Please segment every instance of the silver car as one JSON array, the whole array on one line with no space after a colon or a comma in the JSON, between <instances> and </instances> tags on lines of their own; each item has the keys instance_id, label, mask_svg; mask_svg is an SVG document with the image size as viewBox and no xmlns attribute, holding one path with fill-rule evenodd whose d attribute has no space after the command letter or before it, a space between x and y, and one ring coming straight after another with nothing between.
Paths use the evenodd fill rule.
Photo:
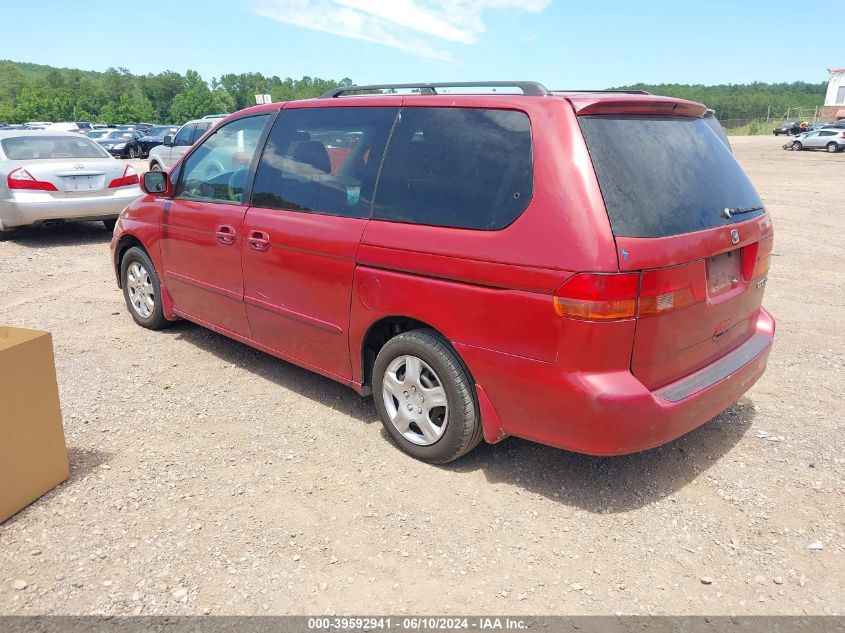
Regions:
<instances>
[{"instance_id":1,"label":"silver car","mask_svg":"<svg viewBox=\"0 0 845 633\"><path fill-rule=\"evenodd\" d=\"M168 171L190 147L212 127L218 124L223 119L204 119L190 121L184 124L174 136L165 136L162 144L151 149L149 153L149 167L151 171Z\"/></svg>"},{"instance_id":2,"label":"silver car","mask_svg":"<svg viewBox=\"0 0 845 633\"><path fill-rule=\"evenodd\" d=\"M795 137L792 142L792 150L813 149L825 149L832 154L839 151L845 151L845 130L840 131L829 129L823 129L804 133Z\"/></svg>"},{"instance_id":3,"label":"silver car","mask_svg":"<svg viewBox=\"0 0 845 633\"><path fill-rule=\"evenodd\" d=\"M35 131L0 131L0 240L10 237L15 228L30 225L53 225L76 220L102 220L108 229L112 229L116 218L126 205L142 195L137 174L132 167L112 157L93 140L76 133Z\"/></svg>"}]
</instances>

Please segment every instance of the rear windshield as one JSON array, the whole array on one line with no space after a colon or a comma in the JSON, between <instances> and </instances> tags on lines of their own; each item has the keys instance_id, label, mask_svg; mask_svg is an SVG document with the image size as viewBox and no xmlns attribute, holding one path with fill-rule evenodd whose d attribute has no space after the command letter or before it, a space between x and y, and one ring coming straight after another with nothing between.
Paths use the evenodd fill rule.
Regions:
<instances>
[{"instance_id":1,"label":"rear windshield","mask_svg":"<svg viewBox=\"0 0 845 633\"><path fill-rule=\"evenodd\" d=\"M3 139L0 144L6 157L11 160L25 160L71 158L101 158L109 156L100 146L84 136L23 136Z\"/></svg>"},{"instance_id":2,"label":"rear windshield","mask_svg":"<svg viewBox=\"0 0 845 633\"><path fill-rule=\"evenodd\" d=\"M683 117L603 116L584 116L579 119L602 192L614 235L628 237L661 237L709 229L749 219L764 212L759 196L727 147L703 119ZM743 212L727 217L723 214L726 208Z\"/></svg>"}]
</instances>

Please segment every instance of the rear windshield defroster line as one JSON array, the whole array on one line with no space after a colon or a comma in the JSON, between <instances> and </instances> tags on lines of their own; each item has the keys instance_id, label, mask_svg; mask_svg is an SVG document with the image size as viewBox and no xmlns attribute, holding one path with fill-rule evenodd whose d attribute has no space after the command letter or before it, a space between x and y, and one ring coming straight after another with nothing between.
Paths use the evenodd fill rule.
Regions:
<instances>
[{"instance_id":1,"label":"rear windshield defroster line","mask_svg":"<svg viewBox=\"0 0 845 633\"><path fill-rule=\"evenodd\" d=\"M579 120L601 189L614 235L622 237L662 237L709 229L745 220L766 212L759 195L731 153L702 118L662 116L582 116ZM738 217L725 213L725 209L754 209Z\"/></svg>"}]
</instances>

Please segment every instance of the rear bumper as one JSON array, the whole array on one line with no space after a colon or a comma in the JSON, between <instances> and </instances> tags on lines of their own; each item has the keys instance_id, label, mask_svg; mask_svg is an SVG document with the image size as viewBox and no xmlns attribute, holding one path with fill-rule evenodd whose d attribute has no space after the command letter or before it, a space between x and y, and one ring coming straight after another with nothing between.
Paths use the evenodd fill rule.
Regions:
<instances>
[{"instance_id":1,"label":"rear bumper","mask_svg":"<svg viewBox=\"0 0 845 633\"><path fill-rule=\"evenodd\" d=\"M774 337L775 323L770 314L761 308L755 334L747 342L704 369L655 391L650 391L627 370L600 373L562 372L557 365L507 357L492 358L489 351L457 345L494 410L494 415L482 416L486 438L490 441L512 435L580 453L605 456L633 453L661 445L685 434L722 412L738 400L764 373Z\"/></svg>"},{"instance_id":2,"label":"rear bumper","mask_svg":"<svg viewBox=\"0 0 845 633\"><path fill-rule=\"evenodd\" d=\"M115 217L132 201L144 194L138 186L116 189L111 195L61 198L54 197L48 193L32 192L17 194L14 199L0 200L0 228L11 228L39 223L45 221L98 219Z\"/></svg>"}]
</instances>

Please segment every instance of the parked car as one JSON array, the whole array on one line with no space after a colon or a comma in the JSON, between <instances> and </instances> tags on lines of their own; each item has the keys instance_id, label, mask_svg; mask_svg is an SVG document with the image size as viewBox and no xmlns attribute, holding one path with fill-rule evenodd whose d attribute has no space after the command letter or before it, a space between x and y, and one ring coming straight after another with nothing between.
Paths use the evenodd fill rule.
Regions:
<instances>
[{"instance_id":1,"label":"parked car","mask_svg":"<svg viewBox=\"0 0 845 633\"><path fill-rule=\"evenodd\" d=\"M800 133L801 129L799 123L795 121L786 122L779 126L773 129L773 133L776 137L782 134L789 135L794 135Z\"/></svg>"},{"instance_id":2,"label":"parked car","mask_svg":"<svg viewBox=\"0 0 845 633\"><path fill-rule=\"evenodd\" d=\"M654 447L688 432L736 402L764 372L776 325L762 304L773 238L771 217L740 166L704 121L704 105L672 98L615 92L550 94L540 83L518 82L523 94L435 94L444 84L421 84L420 93L343 96L362 87L337 88L318 99L259 105L231 115L185 153L170 171L144 175L144 196L120 215L111 245L116 276L134 321L153 330L182 317L336 380L372 396L387 433L401 449L422 460L441 463L461 457L483 438L493 443L510 434L584 454L617 455ZM355 134L356 142L328 148L319 138L341 138Z\"/></svg>"},{"instance_id":3,"label":"parked car","mask_svg":"<svg viewBox=\"0 0 845 633\"><path fill-rule=\"evenodd\" d=\"M80 129L76 122L57 122L49 125L44 128L46 131L53 132L72 132L79 133Z\"/></svg>"},{"instance_id":4,"label":"parked car","mask_svg":"<svg viewBox=\"0 0 845 633\"><path fill-rule=\"evenodd\" d=\"M179 131L179 126L155 126L148 131L140 140L141 150L141 157L148 157L149 153L152 148L162 144L165 136L169 135L173 136Z\"/></svg>"},{"instance_id":5,"label":"parked car","mask_svg":"<svg viewBox=\"0 0 845 633\"><path fill-rule=\"evenodd\" d=\"M108 229L112 229L118 214L127 204L143 194L138 185L138 175L130 166L118 162L96 143L82 135L64 132L0 131L0 239L9 239L16 228L29 225L53 225L76 220L102 220Z\"/></svg>"},{"instance_id":6,"label":"parked car","mask_svg":"<svg viewBox=\"0 0 845 633\"><path fill-rule=\"evenodd\" d=\"M826 124L823 127L823 129L845 129L845 119L844 119Z\"/></svg>"},{"instance_id":7,"label":"parked car","mask_svg":"<svg viewBox=\"0 0 845 633\"><path fill-rule=\"evenodd\" d=\"M93 140L97 140L106 138L113 130L106 128L99 128L88 131L84 133L85 136Z\"/></svg>"},{"instance_id":8,"label":"parked car","mask_svg":"<svg viewBox=\"0 0 845 633\"><path fill-rule=\"evenodd\" d=\"M207 131L222 120L191 120L183 125L174 136L165 135L162 140L162 144L152 148L149 152L150 171L168 171L184 153Z\"/></svg>"},{"instance_id":9,"label":"parked car","mask_svg":"<svg viewBox=\"0 0 845 633\"><path fill-rule=\"evenodd\" d=\"M141 156L141 147L140 140L142 137L142 133L137 131L117 129L111 131L105 136L96 140L106 151L115 156L132 159Z\"/></svg>"},{"instance_id":10,"label":"parked car","mask_svg":"<svg viewBox=\"0 0 845 633\"><path fill-rule=\"evenodd\" d=\"M792 149L796 151L806 149L824 149L830 153L834 153L845 150L845 130L823 129L801 134L795 137L792 143Z\"/></svg>"}]
</instances>

